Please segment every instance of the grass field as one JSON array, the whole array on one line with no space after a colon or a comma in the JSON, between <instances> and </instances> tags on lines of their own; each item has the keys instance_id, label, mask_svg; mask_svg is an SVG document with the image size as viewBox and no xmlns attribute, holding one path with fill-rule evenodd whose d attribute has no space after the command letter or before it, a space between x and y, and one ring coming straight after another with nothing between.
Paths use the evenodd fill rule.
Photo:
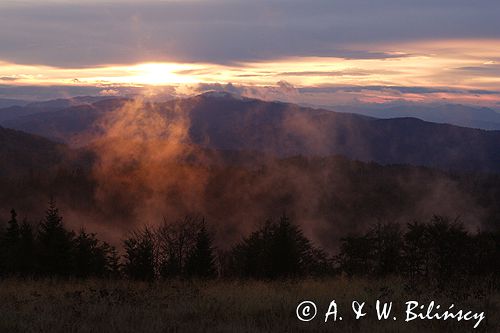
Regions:
<instances>
[{"instance_id":1,"label":"grass field","mask_svg":"<svg viewBox=\"0 0 500 333\"><path fill-rule=\"evenodd\" d=\"M500 332L500 294L472 289L464 293L407 292L404 283L396 278L377 281L356 279L333 278L322 280L276 281L271 282L253 281L181 281L175 280L151 283L122 280L114 281L99 280L77 281L45 280L24 280L8 279L0 281L0 332L255 332L293 332L297 331L324 332L439 332L473 331L474 321L465 322L426 320L404 322L404 302L411 300L426 302L434 300L446 307L453 302L457 308L485 311L486 317L476 331ZM300 322L296 316L296 307L302 300L313 300L318 308L318 315L310 322ZM399 316L398 320L377 320L374 307L376 299L394 302L393 314ZM324 323L325 313L332 298L336 300L342 321L331 321ZM352 300L366 301L367 316L355 321L351 306Z\"/></svg>"}]
</instances>

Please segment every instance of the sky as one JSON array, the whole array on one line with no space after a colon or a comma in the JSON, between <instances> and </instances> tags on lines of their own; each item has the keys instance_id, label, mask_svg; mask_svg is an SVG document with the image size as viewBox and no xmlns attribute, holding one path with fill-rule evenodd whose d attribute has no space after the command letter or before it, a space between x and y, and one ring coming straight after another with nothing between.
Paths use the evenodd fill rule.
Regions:
<instances>
[{"instance_id":1,"label":"sky","mask_svg":"<svg viewBox=\"0 0 500 333\"><path fill-rule=\"evenodd\" d=\"M129 93L188 95L209 89L233 91L256 97L325 105L351 103L382 103L398 101L421 102L448 101L496 107L500 106L500 0L315 0L303 1L288 0L246 1L239 0L101 1L70 1L0 0L0 98L44 98L80 94L119 95Z\"/></svg>"}]
</instances>

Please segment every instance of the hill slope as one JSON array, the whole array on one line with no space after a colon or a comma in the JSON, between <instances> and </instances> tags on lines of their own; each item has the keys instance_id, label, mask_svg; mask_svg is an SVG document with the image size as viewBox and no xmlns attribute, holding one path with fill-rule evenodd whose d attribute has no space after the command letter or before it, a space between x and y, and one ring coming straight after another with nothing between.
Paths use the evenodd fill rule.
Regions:
<instances>
[{"instance_id":1,"label":"hill slope","mask_svg":"<svg viewBox=\"0 0 500 333\"><path fill-rule=\"evenodd\" d=\"M0 127L0 156L1 160L0 171L0 177L6 177L25 176L31 172L42 173L52 172L61 167L74 167L84 165L88 165L90 156L86 153L75 150L69 149L66 145L54 142L42 137L15 130Z\"/></svg>"},{"instance_id":2,"label":"hill slope","mask_svg":"<svg viewBox=\"0 0 500 333\"><path fill-rule=\"evenodd\" d=\"M158 104L147 103L141 106L140 112L158 113L167 119L188 118L190 140L195 144L215 149L258 151L284 157L300 154L325 156L339 154L363 161L373 161L384 164L408 164L459 170L468 170L490 172L500 172L500 131L488 131L428 122L412 118L378 119L360 115L340 113L301 107L291 104L261 101L252 99L238 98L225 94L206 94L195 97ZM98 131L94 125L102 116L123 105L126 101L116 99L50 112L41 113L2 122L6 126L80 145L88 144Z\"/></svg>"}]
</instances>

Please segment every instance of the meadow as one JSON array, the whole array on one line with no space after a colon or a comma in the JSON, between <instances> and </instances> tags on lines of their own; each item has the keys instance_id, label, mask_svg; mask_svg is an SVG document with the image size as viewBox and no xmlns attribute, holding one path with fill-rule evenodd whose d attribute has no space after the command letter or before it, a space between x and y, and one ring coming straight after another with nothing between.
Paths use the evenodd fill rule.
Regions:
<instances>
[{"instance_id":1,"label":"meadow","mask_svg":"<svg viewBox=\"0 0 500 333\"><path fill-rule=\"evenodd\" d=\"M102 279L75 280L67 279L42 279L38 280L9 278L0 281L0 332L261 332L468 332L473 330L474 321L461 321L415 320L408 323L404 322L404 302L411 300L426 302L433 300L445 306L454 303L457 308L485 311L486 318L475 331L499 332L500 328L500 294L483 285L458 292L454 289L449 292L425 289L425 285L419 284L420 290L409 288L407 283L399 278L387 278L379 280L358 278L351 279L339 276L325 279L278 280L270 281L221 279L217 280L163 280L151 282L143 282L121 279L110 280ZM303 300L315 301L319 312L312 321L302 322L297 319L296 307ZM377 320L374 308L376 299L394 302L393 314L399 316L398 320ZM342 320L324 322L326 310L332 299L336 300ZM359 320L355 320L351 307L352 300L366 301L366 316Z\"/></svg>"}]
</instances>

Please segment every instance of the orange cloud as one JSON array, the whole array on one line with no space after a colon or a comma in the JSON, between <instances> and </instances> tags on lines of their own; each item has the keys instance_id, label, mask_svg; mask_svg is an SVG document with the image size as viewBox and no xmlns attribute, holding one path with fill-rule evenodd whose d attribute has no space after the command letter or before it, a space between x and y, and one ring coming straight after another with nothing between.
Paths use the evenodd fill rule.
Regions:
<instances>
[{"instance_id":1,"label":"orange cloud","mask_svg":"<svg viewBox=\"0 0 500 333\"><path fill-rule=\"evenodd\" d=\"M375 52L394 54L394 57L375 59L350 59L334 57L293 57L269 61L253 62L244 62L228 66L205 63L157 63L151 62L125 66L105 66L93 68L75 68L71 69L42 66L31 66L0 62L0 77L14 78L8 84L71 85L118 85L144 87L177 86L179 91L190 91L182 86L218 82L260 87L276 85L276 81L287 82L296 87L305 87L329 85L372 86L441 87L469 90L477 89L498 91L500 87L499 71L500 53L500 40L466 39L464 40L443 40L421 41L409 43L362 45L349 45L354 49L371 49ZM415 99L419 96L406 96Z\"/></svg>"}]
</instances>

